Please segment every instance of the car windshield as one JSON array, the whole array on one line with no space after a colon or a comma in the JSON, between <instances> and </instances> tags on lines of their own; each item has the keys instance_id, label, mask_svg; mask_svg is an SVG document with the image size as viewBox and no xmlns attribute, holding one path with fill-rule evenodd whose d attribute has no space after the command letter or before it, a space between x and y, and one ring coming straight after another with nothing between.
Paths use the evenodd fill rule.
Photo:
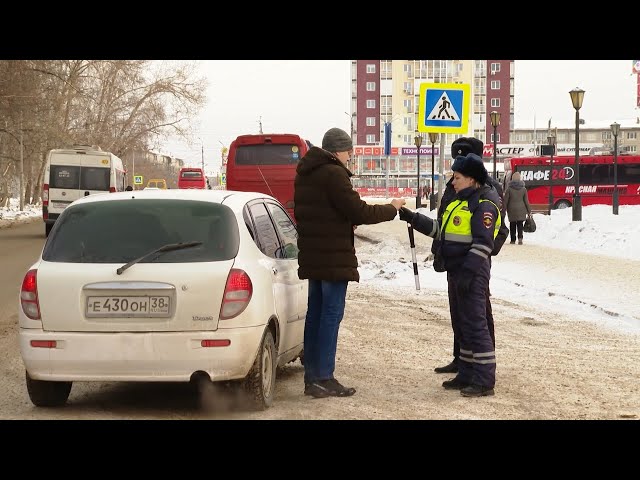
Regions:
<instances>
[{"instance_id":1,"label":"car windshield","mask_svg":"<svg viewBox=\"0 0 640 480\"><path fill-rule=\"evenodd\" d=\"M239 244L239 233L235 215L227 206L209 202L169 199L142 199L130 198L125 200L92 202L70 206L63 211L46 243L43 253L43 260L54 262L89 263L114 263L125 264L167 244L202 242L202 245L169 251L160 256L152 255L139 262L171 263L220 261L232 259L237 255Z\"/></svg>"}]
</instances>

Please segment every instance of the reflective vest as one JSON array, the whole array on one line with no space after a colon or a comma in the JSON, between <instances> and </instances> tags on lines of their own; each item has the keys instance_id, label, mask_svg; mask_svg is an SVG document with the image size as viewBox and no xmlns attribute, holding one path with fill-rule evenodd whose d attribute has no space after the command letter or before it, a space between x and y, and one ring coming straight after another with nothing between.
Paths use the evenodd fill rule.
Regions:
<instances>
[{"instance_id":1,"label":"reflective vest","mask_svg":"<svg viewBox=\"0 0 640 480\"><path fill-rule=\"evenodd\" d=\"M442 240L447 241L461 243L472 244L471 219L473 212L469 211L468 200L454 200L447 205L442 220L444 227L442 234ZM500 228L501 222L500 210L496 204L490 200L485 199L481 199L480 202L488 201L494 205L496 209L497 215L493 235L494 240ZM457 225L452 221L448 221L455 211L455 216L459 217L461 221Z\"/></svg>"}]
</instances>

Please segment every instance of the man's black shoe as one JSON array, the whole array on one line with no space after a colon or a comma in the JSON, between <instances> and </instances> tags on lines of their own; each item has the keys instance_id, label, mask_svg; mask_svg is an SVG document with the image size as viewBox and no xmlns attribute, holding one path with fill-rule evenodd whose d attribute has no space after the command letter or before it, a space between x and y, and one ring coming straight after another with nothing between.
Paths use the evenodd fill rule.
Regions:
<instances>
[{"instance_id":1,"label":"man's black shoe","mask_svg":"<svg viewBox=\"0 0 640 480\"><path fill-rule=\"evenodd\" d=\"M493 388L483 386L475 384L472 384L460 390L461 395L467 397L472 397L491 396L495 393Z\"/></svg>"},{"instance_id":2,"label":"man's black shoe","mask_svg":"<svg viewBox=\"0 0 640 480\"><path fill-rule=\"evenodd\" d=\"M457 373L458 371L458 366L456 361L454 360L449 364L445 366L441 367L436 367L433 372L440 373Z\"/></svg>"},{"instance_id":3,"label":"man's black shoe","mask_svg":"<svg viewBox=\"0 0 640 480\"><path fill-rule=\"evenodd\" d=\"M309 384L305 385L305 395L310 395L316 398L324 398L332 396L339 397L345 397L354 395L356 392L356 388L349 388L342 385L335 379L327 379L313 382Z\"/></svg>"},{"instance_id":4,"label":"man's black shoe","mask_svg":"<svg viewBox=\"0 0 640 480\"><path fill-rule=\"evenodd\" d=\"M460 380L458 376L457 376L452 379L443 382L442 385L445 389L453 390L451 389L460 390L461 390L471 385L470 383L466 382Z\"/></svg>"}]
</instances>

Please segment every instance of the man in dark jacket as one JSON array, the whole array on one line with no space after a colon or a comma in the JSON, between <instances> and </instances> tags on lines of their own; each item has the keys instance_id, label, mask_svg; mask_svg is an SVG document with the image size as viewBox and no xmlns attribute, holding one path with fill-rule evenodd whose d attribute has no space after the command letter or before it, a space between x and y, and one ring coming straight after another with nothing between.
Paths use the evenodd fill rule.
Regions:
<instances>
[{"instance_id":1,"label":"man in dark jacket","mask_svg":"<svg viewBox=\"0 0 640 480\"><path fill-rule=\"evenodd\" d=\"M332 396L349 396L355 394L355 389L344 387L334 378L335 360L339 326L344 314L347 285L349 281L359 281L358 263L354 246L354 227L361 224L374 224L392 220L396 217L398 211L405 203L405 199L394 199L387 205L369 205L361 199L349 180L352 174L347 167L353 148L351 137L345 131L338 128L331 128L323 135L322 148L312 147L299 162L294 183L294 214L297 221L299 258L298 276L302 279L308 279L308 304L304 335L304 370L305 394L318 398Z\"/></svg>"},{"instance_id":2,"label":"man in dark jacket","mask_svg":"<svg viewBox=\"0 0 640 480\"><path fill-rule=\"evenodd\" d=\"M459 156L465 156L470 153L474 153L482 158L484 143L480 140L473 137L462 137L455 140L451 146L451 157L454 159ZM437 373L458 373L458 361L460 353L459 343L456 338L454 325L451 325L454 331L453 354L453 359L449 364L433 369ZM455 198L456 194L450 179L447 183L438 209L437 218L440 220L448 204ZM499 181L488 176L487 181L480 191L480 197L489 197L491 189L495 191L502 202L503 197L503 191ZM502 227L494 241L498 251L504 243L509 233L508 229L505 225L505 215L504 203L499 205L501 211L502 219ZM495 340L494 321L490 299L490 291L488 286L486 297L486 315L489 331L495 347ZM440 241L434 238L431 250L434 255L439 249Z\"/></svg>"}]
</instances>

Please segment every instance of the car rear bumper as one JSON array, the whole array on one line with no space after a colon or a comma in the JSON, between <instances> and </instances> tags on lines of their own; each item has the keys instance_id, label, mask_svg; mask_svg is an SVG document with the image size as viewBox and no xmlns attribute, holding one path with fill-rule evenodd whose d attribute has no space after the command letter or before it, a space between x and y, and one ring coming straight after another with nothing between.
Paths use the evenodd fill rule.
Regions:
<instances>
[{"instance_id":1,"label":"car rear bumper","mask_svg":"<svg viewBox=\"0 0 640 480\"><path fill-rule=\"evenodd\" d=\"M206 371L214 381L230 380L244 378L251 368L260 344L265 326L260 326L209 332L98 333L46 332L36 329L20 329L19 338L21 354L26 368L32 379L55 381L189 381L192 374L197 371ZM56 348L31 347L31 340L56 340ZM225 340L230 340L229 346L203 347L201 341L206 340Z\"/></svg>"}]
</instances>

